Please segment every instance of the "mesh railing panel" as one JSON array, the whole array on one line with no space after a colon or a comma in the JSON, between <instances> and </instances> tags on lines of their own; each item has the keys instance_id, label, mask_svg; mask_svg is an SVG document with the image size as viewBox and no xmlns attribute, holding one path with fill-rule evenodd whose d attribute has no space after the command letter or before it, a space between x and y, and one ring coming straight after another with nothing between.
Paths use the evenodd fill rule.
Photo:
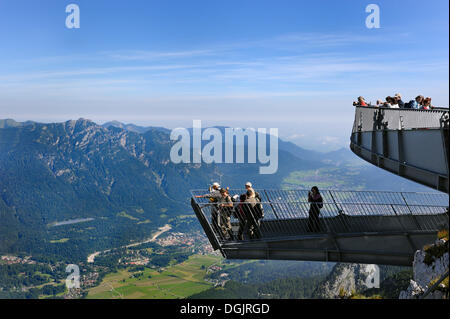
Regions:
<instances>
[{"instance_id":1,"label":"mesh railing panel","mask_svg":"<svg viewBox=\"0 0 450 319\"><path fill-rule=\"evenodd\" d=\"M324 203L337 204L349 204L353 203L372 204L414 205L429 206L449 206L449 198L448 194L436 192L431 193L409 192L366 191L352 191L330 190L322 190L321 193ZM302 189L294 190L287 190L255 189L260 195L262 202L272 203L277 202L289 203L298 202L307 202L308 194L309 190ZM211 202L206 198L195 198L195 196L208 195L210 192L203 190L192 190L191 193L198 204L205 204ZM230 189L229 193L232 197L238 195L243 194L247 191L244 189Z\"/></svg>"},{"instance_id":2,"label":"mesh railing panel","mask_svg":"<svg viewBox=\"0 0 450 319\"><path fill-rule=\"evenodd\" d=\"M448 227L447 207L415 206L408 207L400 205L352 204L342 204L342 210L337 210L335 205L329 204L324 204L318 219L319 229L313 229L309 215L310 205L306 203L262 203L264 211L264 217L258 221L254 218L253 225L257 225L260 232L260 238L251 238L250 233L244 233L244 223L237 215L236 210L223 211L214 204L207 204L201 205L201 210L219 241L236 240L236 238L225 238L220 226L223 222L219 221L221 214L229 214L232 227L232 232L234 236L238 235L240 227L244 234L242 239L270 239L289 236L307 235L317 233L349 233L374 232L432 231Z\"/></svg>"},{"instance_id":3,"label":"mesh railing panel","mask_svg":"<svg viewBox=\"0 0 450 319\"><path fill-rule=\"evenodd\" d=\"M447 109L422 110L406 109L396 109L372 107L356 107L354 124L352 132L354 133L358 131L371 131L383 128L391 130L408 129L440 128L441 123L440 120L444 114L448 114L449 110Z\"/></svg>"},{"instance_id":4,"label":"mesh railing panel","mask_svg":"<svg viewBox=\"0 0 450 319\"><path fill-rule=\"evenodd\" d=\"M220 209L218 205L204 198L196 198L196 201L214 233L219 241L238 240L260 240L320 233L345 233L423 231L434 231L444 228L448 228L448 195L436 193L400 193L378 192L326 191L321 192L324 199L323 207L321 208L318 221L319 229L314 226L317 220L310 217L311 205L305 199L306 190L256 190L261 194L264 217L258 220L255 208L249 208L250 214L242 217L242 207L252 207L247 203L241 203L235 202L232 209ZM231 237L226 237L230 234L224 234L220 216L230 216L230 221L232 225ZM258 231L259 235L256 239L246 228L250 224ZM241 194L244 190L229 190L230 195ZM204 193L197 190L192 192L194 196ZM426 204L416 205L420 202L426 202ZM238 238L239 233L244 234Z\"/></svg>"}]
</instances>

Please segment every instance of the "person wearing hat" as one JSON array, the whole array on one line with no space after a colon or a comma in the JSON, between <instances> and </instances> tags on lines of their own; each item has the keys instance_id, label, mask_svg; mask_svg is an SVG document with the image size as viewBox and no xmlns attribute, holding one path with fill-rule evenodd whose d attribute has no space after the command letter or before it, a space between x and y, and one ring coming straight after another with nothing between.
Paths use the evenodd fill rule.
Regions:
<instances>
[{"instance_id":1,"label":"person wearing hat","mask_svg":"<svg viewBox=\"0 0 450 319\"><path fill-rule=\"evenodd\" d=\"M251 182L246 182L245 186L246 192L247 190L246 194L248 198L255 198L260 202L261 202L261 198L259 194L259 193L254 190Z\"/></svg>"},{"instance_id":2,"label":"person wearing hat","mask_svg":"<svg viewBox=\"0 0 450 319\"><path fill-rule=\"evenodd\" d=\"M194 197L199 198L219 198L220 196L220 184L216 182L214 182L209 188L209 194L201 195L197 195Z\"/></svg>"},{"instance_id":3,"label":"person wearing hat","mask_svg":"<svg viewBox=\"0 0 450 319\"><path fill-rule=\"evenodd\" d=\"M253 189L253 186L251 182L246 182L245 187L245 188L247 192L246 194L249 198L252 194L251 193L252 191L254 195L253 196L260 202L261 202L261 198L260 194Z\"/></svg>"},{"instance_id":4,"label":"person wearing hat","mask_svg":"<svg viewBox=\"0 0 450 319\"><path fill-rule=\"evenodd\" d=\"M210 206L209 204L211 215L211 219L212 225L215 231L219 234L221 233L219 216L219 208L217 204L221 197L220 190L221 190L220 185L219 183L215 182L209 188L209 193L204 195L198 195L194 197L199 198L208 198L211 204Z\"/></svg>"},{"instance_id":5,"label":"person wearing hat","mask_svg":"<svg viewBox=\"0 0 450 319\"><path fill-rule=\"evenodd\" d=\"M248 207L251 213L248 217L249 222L250 220L252 237L260 238L261 237L259 229L260 225L260 221L264 216L264 210L261 201L262 201L259 193L254 190L251 182L247 182L245 185L247 192L245 193L246 197L246 202L249 203Z\"/></svg>"}]
</instances>

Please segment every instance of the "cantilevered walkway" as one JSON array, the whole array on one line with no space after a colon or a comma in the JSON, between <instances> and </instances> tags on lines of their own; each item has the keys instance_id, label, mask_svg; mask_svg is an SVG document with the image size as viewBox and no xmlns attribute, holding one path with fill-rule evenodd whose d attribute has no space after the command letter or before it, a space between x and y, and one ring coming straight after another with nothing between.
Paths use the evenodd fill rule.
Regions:
<instances>
[{"instance_id":1,"label":"cantilevered walkway","mask_svg":"<svg viewBox=\"0 0 450 319\"><path fill-rule=\"evenodd\" d=\"M379 167L406 178L443 192L449 193L449 108L439 108L428 110L400 109L370 107L356 107L355 118L351 138L350 148L357 155L363 159Z\"/></svg>"},{"instance_id":2,"label":"cantilevered walkway","mask_svg":"<svg viewBox=\"0 0 450 319\"><path fill-rule=\"evenodd\" d=\"M336 191L327 190L321 192L324 202L320 217L320 232L311 232L308 227L308 213L310 205L307 201L307 190L256 190L261 194L264 211L264 218L260 220L259 229L262 237L250 239L246 234L243 240L223 238L211 219L218 207L205 198L195 198L205 192L196 190L192 193L191 204L200 222L214 249L220 250L224 257L232 259L269 259L323 261L402 265L411 266L415 251L436 240L436 232L443 228L448 228L448 195L443 193L402 193L380 192ZM240 227L239 221L231 214L234 235ZM243 190L230 190L230 196L246 192Z\"/></svg>"},{"instance_id":3,"label":"cantilevered walkway","mask_svg":"<svg viewBox=\"0 0 450 319\"><path fill-rule=\"evenodd\" d=\"M265 216L259 222L260 238L246 237L242 240L221 238L221 233L212 219L218 207L204 199L195 198L202 191L193 191L191 204L214 249L219 249L224 257L234 259L277 259L345 262L400 265L411 266L415 251L435 241L438 230L449 227L448 207L449 203L449 109L420 110L368 107L356 107L350 147L354 153L363 159L383 169L442 192L426 193L360 192L323 191L324 204L320 214L320 232L311 232L308 226L308 214L307 191L278 191L260 190ZM232 216L233 232L237 232L240 226L236 218ZM230 191L232 195L243 193L243 191Z\"/></svg>"}]
</instances>

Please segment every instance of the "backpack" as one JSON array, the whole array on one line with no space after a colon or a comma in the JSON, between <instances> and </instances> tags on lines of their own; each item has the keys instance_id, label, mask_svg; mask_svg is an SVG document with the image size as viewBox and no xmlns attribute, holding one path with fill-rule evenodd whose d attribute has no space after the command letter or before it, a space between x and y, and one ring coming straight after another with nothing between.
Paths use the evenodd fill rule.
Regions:
<instances>
[{"instance_id":1,"label":"backpack","mask_svg":"<svg viewBox=\"0 0 450 319\"><path fill-rule=\"evenodd\" d=\"M254 208L255 210L255 214L257 219L261 219L264 218L264 212L263 207L261 203L257 203Z\"/></svg>"},{"instance_id":2,"label":"backpack","mask_svg":"<svg viewBox=\"0 0 450 319\"><path fill-rule=\"evenodd\" d=\"M255 192L255 197L257 200L257 202L254 207L255 211L255 216L257 219L261 219L264 218L264 211L263 206L261 203L261 198L259 194L260 193Z\"/></svg>"}]
</instances>

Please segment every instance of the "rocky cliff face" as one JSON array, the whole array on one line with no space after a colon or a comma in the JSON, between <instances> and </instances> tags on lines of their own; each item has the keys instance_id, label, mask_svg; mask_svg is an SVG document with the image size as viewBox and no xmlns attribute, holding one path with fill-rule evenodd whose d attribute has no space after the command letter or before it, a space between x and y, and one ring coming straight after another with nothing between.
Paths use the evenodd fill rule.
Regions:
<instances>
[{"instance_id":1,"label":"rocky cliff face","mask_svg":"<svg viewBox=\"0 0 450 319\"><path fill-rule=\"evenodd\" d=\"M413 265L413 277L407 289L401 292L399 298L402 299L415 299L420 297L430 287L445 274L449 267L448 239L443 238L438 240L437 240L435 244L418 251L415 254ZM440 284L437 289L426 297L428 299L442 299L448 297L448 276L447 281Z\"/></svg>"},{"instance_id":2,"label":"rocky cliff face","mask_svg":"<svg viewBox=\"0 0 450 319\"><path fill-rule=\"evenodd\" d=\"M412 276L412 269L408 267L362 264L336 264L329 276L318 286L313 295L313 298L329 299L342 298L361 299L359 298L388 299L397 299L401 291L406 289Z\"/></svg>"},{"instance_id":3,"label":"rocky cliff face","mask_svg":"<svg viewBox=\"0 0 450 319\"><path fill-rule=\"evenodd\" d=\"M353 292L357 292L365 290L369 288L367 285L366 281L370 281L369 276L374 273L375 265L359 264L346 264L342 263L335 266L330 274L327 278L316 290L313 297L324 299L330 299L339 298L351 295Z\"/></svg>"}]
</instances>

